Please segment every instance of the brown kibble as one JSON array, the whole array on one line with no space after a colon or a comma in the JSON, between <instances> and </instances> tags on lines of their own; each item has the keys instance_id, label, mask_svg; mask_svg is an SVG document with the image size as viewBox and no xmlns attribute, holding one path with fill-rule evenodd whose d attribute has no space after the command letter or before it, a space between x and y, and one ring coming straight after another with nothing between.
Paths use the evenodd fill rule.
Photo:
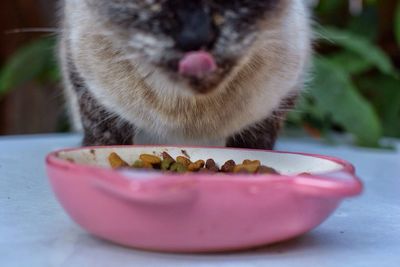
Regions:
<instances>
[{"instance_id":1,"label":"brown kibble","mask_svg":"<svg viewBox=\"0 0 400 267\"><path fill-rule=\"evenodd\" d=\"M203 160L198 160L194 163L199 166L201 167L199 168L203 168L205 165L205 161Z\"/></svg>"},{"instance_id":2,"label":"brown kibble","mask_svg":"<svg viewBox=\"0 0 400 267\"><path fill-rule=\"evenodd\" d=\"M199 160L195 162L188 165L188 170L192 172L198 171L204 167L205 163L203 160Z\"/></svg>"},{"instance_id":3,"label":"brown kibble","mask_svg":"<svg viewBox=\"0 0 400 267\"><path fill-rule=\"evenodd\" d=\"M242 170L246 170L247 171L244 166L246 165L240 164L239 164L235 166L233 171L234 173L238 173L242 171Z\"/></svg>"},{"instance_id":4,"label":"brown kibble","mask_svg":"<svg viewBox=\"0 0 400 267\"><path fill-rule=\"evenodd\" d=\"M109 155L108 160L110 164L113 169L127 167L129 167L128 163L127 163L116 153L114 152Z\"/></svg>"},{"instance_id":5,"label":"brown kibble","mask_svg":"<svg viewBox=\"0 0 400 267\"><path fill-rule=\"evenodd\" d=\"M235 161L231 160L229 160L221 167L221 171L226 173L231 172L233 172L234 168L236 164Z\"/></svg>"},{"instance_id":6,"label":"brown kibble","mask_svg":"<svg viewBox=\"0 0 400 267\"><path fill-rule=\"evenodd\" d=\"M216 166L212 167L211 166L208 170L212 172L219 172L219 168Z\"/></svg>"},{"instance_id":7,"label":"brown kibble","mask_svg":"<svg viewBox=\"0 0 400 267\"><path fill-rule=\"evenodd\" d=\"M219 170L219 169L214 160L212 159L208 159L206 162L205 166L206 168L207 169L212 172L218 172Z\"/></svg>"},{"instance_id":8,"label":"brown kibble","mask_svg":"<svg viewBox=\"0 0 400 267\"><path fill-rule=\"evenodd\" d=\"M143 162L143 168L148 169L153 169L153 165L151 163L147 162Z\"/></svg>"},{"instance_id":9,"label":"brown kibble","mask_svg":"<svg viewBox=\"0 0 400 267\"><path fill-rule=\"evenodd\" d=\"M158 157L154 155L148 154L142 154L141 156L140 154L140 159L144 162L148 163L152 165L157 165L161 163L161 158Z\"/></svg>"},{"instance_id":10,"label":"brown kibble","mask_svg":"<svg viewBox=\"0 0 400 267\"><path fill-rule=\"evenodd\" d=\"M252 160L254 161L250 160L244 160L242 164L245 165L256 165L261 166L261 162L258 160Z\"/></svg>"},{"instance_id":11,"label":"brown kibble","mask_svg":"<svg viewBox=\"0 0 400 267\"><path fill-rule=\"evenodd\" d=\"M280 174L274 169L263 165L259 167L257 173L262 174Z\"/></svg>"},{"instance_id":12,"label":"brown kibble","mask_svg":"<svg viewBox=\"0 0 400 267\"><path fill-rule=\"evenodd\" d=\"M179 156L176 158L176 162L177 162L185 166L186 167L188 167L192 162L187 158L183 156Z\"/></svg>"},{"instance_id":13,"label":"brown kibble","mask_svg":"<svg viewBox=\"0 0 400 267\"><path fill-rule=\"evenodd\" d=\"M188 170L188 171L193 172L199 171L200 167L199 169L195 163L192 163L187 166Z\"/></svg>"},{"instance_id":14,"label":"brown kibble","mask_svg":"<svg viewBox=\"0 0 400 267\"><path fill-rule=\"evenodd\" d=\"M141 154L138 159L132 164L131 168L146 169L152 169L161 170L165 172L185 173L186 172L196 172L210 174L221 172L228 173L235 173L252 174L256 173L261 174L280 174L272 168L262 165L259 160L250 160L248 159L244 160L242 164L236 165L235 161L229 160L222 165L221 170L212 158L206 160L199 160L192 162L189 157L182 156L178 156L175 161L166 151L161 154L162 158L152 154ZM115 169L118 168L131 167L116 153L111 153L108 158L111 166ZM307 173L303 173L303 175L307 175Z\"/></svg>"},{"instance_id":15,"label":"brown kibble","mask_svg":"<svg viewBox=\"0 0 400 267\"><path fill-rule=\"evenodd\" d=\"M148 169L152 169L153 167L153 165L147 162L141 160L137 160L137 162L136 160L132 166L134 168L135 168L142 169L140 168Z\"/></svg>"},{"instance_id":16,"label":"brown kibble","mask_svg":"<svg viewBox=\"0 0 400 267\"><path fill-rule=\"evenodd\" d=\"M260 165L256 163L254 163L246 165L247 170L251 173L256 173L260 166Z\"/></svg>"},{"instance_id":17,"label":"brown kibble","mask_svg":"<svg viewBox=\"0 0 400 267\"><path fill-rule=\"evenodd\" d=\"M209 169L212 168L217 167L217 166L214 160L212 159L207 159L205 166L208 170Z\"/></svg>"},{"instance_id":18,"label":"brown kibble","mask_svg":"<svg viewBox=\"0 0 400 267\"><path fill-rule=\"evenodd\" d=\"M239 173L244 170L248 172L246 173L256 173L259 167L260 166L256 163L252 163L250 164L240 164L235 166L233 172L235 173Z\"/></svg>"}]
</instances>

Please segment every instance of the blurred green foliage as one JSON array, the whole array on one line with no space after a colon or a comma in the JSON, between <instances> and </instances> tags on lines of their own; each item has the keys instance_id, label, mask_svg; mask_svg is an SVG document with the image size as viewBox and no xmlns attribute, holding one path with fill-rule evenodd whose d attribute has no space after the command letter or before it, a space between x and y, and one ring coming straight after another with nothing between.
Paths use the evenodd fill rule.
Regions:
<instances>
[{"instance_id":1,"label":"blurred green foliage","mask_svg":"<svg viewBox=\"0 0 400 267\"><path fill-rule=\"evenodd\" d=\"M44 37L27 44L19 49L0 70L0 98L10 91L25 83L33 80L40 83L48 83L60 81L60 74L57 63L55 50L56 38L54 37Z\"/></svg>"},{"instance_id":2,"label":"blurred green foliage","mask_svg":"<svg viewBox=\"0 0 400 267\"><path fill-rule=\"evenodd\" d=\"M364 10L359 15L351 15L348 9L348 0L321 0L315 8L316 55L314 56L311 77L304 94L299 103L297 111L289 113L288 127L305 128L311 135L328 138L332 131L353 134L356 144L363 146L378 147L382 136L395 137L400 137L400 82L399 78L400 70L394 65L394 56L389 51L385 50L380 42L380 27L383 17L379 12L382 1L364 1ZM3 67L0 71L0 97L19 85L32 80L43 83L58 81L60 77L54 54L55 37L45 37L27 45L18 50ZM400 46L400 0L396 8L392 10L393 14L384 14L394 18L391 22L391 32L397 53Z\"/></svg>"},{"instance_id":3,"label":"blurred green foliage","mask_svg":"<svg viewBox=\"0 0 400 267\"><path fill-rule=\"evenodd\" d=\"M382 14L382 6L390 1L365 1L362 13L352 16L348 10L349 1L341 0L321 0L315 9L317 23L315 27L317 41L316 52L313 62L312 78L305 93L301 99L297 110L289 115L288 126L304 127L310 134L327 138L334 131L351 133L354 137L355 143L362 146L377 147L382 137L400 137L400 90L399 69L394 66L394 55L382 49L380 26L389 20L392 38L395 52L399 54L400 40L400 0L397 4L397 9L392 9L393 14ZM392 22L391 17L395 18Z\"/></svg>"}]
</instances>

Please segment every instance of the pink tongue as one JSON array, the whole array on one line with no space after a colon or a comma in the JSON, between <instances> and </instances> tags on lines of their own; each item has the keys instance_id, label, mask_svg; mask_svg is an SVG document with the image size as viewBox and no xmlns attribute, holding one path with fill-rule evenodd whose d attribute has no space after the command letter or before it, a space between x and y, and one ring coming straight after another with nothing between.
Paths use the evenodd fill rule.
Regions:
<instances>
[{"instance_id":1,"label":"pink tongue","mask_svg":"<svg viewBox=\"0 0 400 267\"><path fill-rule=\"evenodd\" d=\"M185 76L201 78L215 71L217 67L214 59L212 55L206 52L202 51L198 51L196 52L189 52L180 60L179 65L179 73Z\"/></svg>"}]
</instances>

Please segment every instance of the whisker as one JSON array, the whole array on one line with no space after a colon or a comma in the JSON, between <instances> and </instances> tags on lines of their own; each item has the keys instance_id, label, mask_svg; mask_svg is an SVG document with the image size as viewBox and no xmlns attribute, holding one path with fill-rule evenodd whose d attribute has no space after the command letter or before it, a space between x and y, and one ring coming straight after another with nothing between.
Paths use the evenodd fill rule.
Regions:
<instances>
[{"instance_id":1,"label":"whisker","mask_svg":"<svg viewBox=\"0 0 400 267\"><path fill-rule=\"evenodd\" d=\"M55 28L18 28L20 29L16 29L5 31L5 34L11 34L28 33L57 33L61 32L61 29Z\"/></svg>"},{"instance_id":2,"label":"whisker","mask_svg":"<svg viewBox=\"0 0 400 267\"><path fill-rule=\"evenodd\" d=\"M132 55L126 55L118 57L114 57L113 60L113 62L118 63L118 62L127 61L135 59L138 59L142 58L138 55L134 55L130 54Z\"/></svg>"},{"instance_id":3,"label":"whisker","mask_svg":"<svg viewBox=\"0 0 400 267\"><path fill-rule=\"evenodd\" d=\"M274 110L277 112L304 112L298 109L294 108L295 109L280 109Z\"/></svg>"}]
</instances>

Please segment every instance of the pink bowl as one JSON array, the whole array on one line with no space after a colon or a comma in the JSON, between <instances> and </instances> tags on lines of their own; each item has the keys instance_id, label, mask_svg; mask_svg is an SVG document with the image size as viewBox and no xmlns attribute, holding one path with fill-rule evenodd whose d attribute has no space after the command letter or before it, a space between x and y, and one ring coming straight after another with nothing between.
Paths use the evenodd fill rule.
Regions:
<instances>
[{"instance_id":1,"label":"pink bowl","mask_svg":"<svg viewBox=\"0 0 400 267\"><path fill-rule=\"evenodd\" d=\"M243 249L276 242L292 238L307 232L319 225L335 210L344 198L358 195L362 190L362 184L356 176L352 165L342 160L324 156L243 149L148 146L115 146L71 149L50 153L47 158L47 170L53 190L61 204L74 221L92 234L123 245L152 250L179 252L199 252ZM128 162L132 162L142 153L159 153L166 151L175 157L182 154L183 149L193 160L212 158L219 164L231 159L240 162L245 159L259 159L263 163L278 170L282 175L225 175L191 174L177 175L138 171L116 171L109 168L107 158L111 152L116 152Z\"/></svg>"}]
</instances>

